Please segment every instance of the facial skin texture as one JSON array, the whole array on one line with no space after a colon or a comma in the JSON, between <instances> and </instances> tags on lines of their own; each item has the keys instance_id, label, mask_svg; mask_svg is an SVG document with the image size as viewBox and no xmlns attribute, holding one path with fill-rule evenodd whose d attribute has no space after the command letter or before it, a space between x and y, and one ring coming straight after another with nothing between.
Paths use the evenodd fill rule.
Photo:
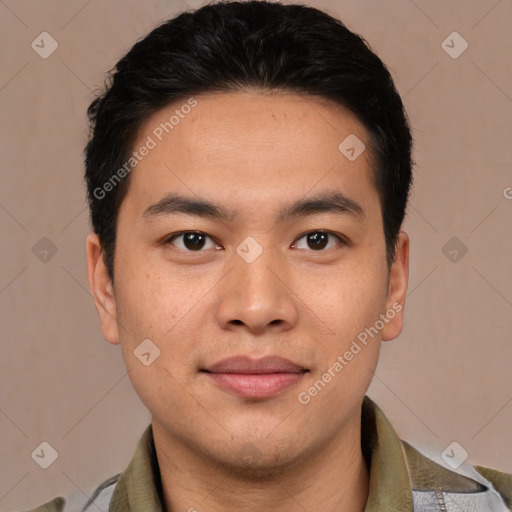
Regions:
<instances>
[{"instance_id":1,"label":"facial skin texture","mask_svg":"<svg viewBox=\"0 0 512 512\"><path fill-rule=\"evenodd\" d=\"M403 328L401 311L305 406L298 401L299 393L311 387L350 347L353 340L395 304L404 305L408 275L408 236L401 232L394 264L388 269L379 197L372 178L368 134L363 125L345 109L319 98L254 91L196 96L197 106L136 166L119 212L113 284L109 281L97 235L91 234L87 242L88 275L106 340L121 346L129 376L142 401L150 411L167 510L230 511L363 510L368 494L368 473L360 447L360 407L378 361L381 340L393 340ZM223 390L201 370L225 358L241 355L257 358L276 354L308 369L299 382L271 398L250 400ZM275 222L276 212L293 202L336 191L362 206L361 215L326 211ZM144 212L170 193L213 202L234 214L223 220L179 213L144 216ZM179 105L175 104L159 112L142 127L135 148L140 147L159 124L168 120ZM355 134L368 148L352 163L337 148L348 134ZM148 337L162 352L150 366L144 366L133 354L137 346ZM199 231L208 235L201 251L187 250L182 236L164 244L170 235L184 231ZM253 263L247 263L235 250L247 236L255 239L263 250ZM332 234L325 249L314 250L303 235L320 230L330 231L347 240L344 245ZM256 454L250 462L242 456L250 448Z\"/></svg>"}]
</instances>

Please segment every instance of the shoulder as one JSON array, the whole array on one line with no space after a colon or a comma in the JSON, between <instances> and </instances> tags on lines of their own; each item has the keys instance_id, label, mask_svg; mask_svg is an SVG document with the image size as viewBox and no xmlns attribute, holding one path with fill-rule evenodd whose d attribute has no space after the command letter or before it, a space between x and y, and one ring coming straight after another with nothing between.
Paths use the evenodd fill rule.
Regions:
<instances>
[{"instance_id":1,"label":"shoulder","mask_svg":"<svg viewBox=\"0 0 512 512\"><path fill-rule=\"evenodd\" d=\"M108 511L110 500L120 475L119 474L110 478L97 487L91 496L80 510L80 512L101 511ZM62 497L57 497L49 502L27 512L67 512L65 505L67 501Z\"/></svg>"},{"instance_id":2,"label":"shoulder","mask_svg":"<svg viewBox=\"0 0 512 512\"><path fill-rule=\"evenodd\" d=\"M458 505L464 510L471 505L476 510L490 510L503 511L512 510L512 475L507 474L496 470L479 466L475 466L465 463L451 470L437 463L404 441L401 441L404 451L410 476L414 502L419 510L427 510L426 506L431 502Z\"/></svg>"},{"instance_id":3,"label":"shoulder","mask_svg":"<svg viewBox=\"0 0 512 512\"><path fill-rule=\"evenodd\" d=\"M34 509L25 512L63 512L64 510L65 501L63 497L57 497L53 499L53 500Z\"/></svg>"},{"instance_id":4,"label":"shoulder","mask_svg":"<svg viewBox=\"0 0 512 512\"><path fill-rule=\"evenodd\" d=\"M508 474L497 470L480 466L475 466L475 469L488 480L492 483L494 487L503 497L508 507L512 510L512 474Z\"/></svg>"}]
</instances>

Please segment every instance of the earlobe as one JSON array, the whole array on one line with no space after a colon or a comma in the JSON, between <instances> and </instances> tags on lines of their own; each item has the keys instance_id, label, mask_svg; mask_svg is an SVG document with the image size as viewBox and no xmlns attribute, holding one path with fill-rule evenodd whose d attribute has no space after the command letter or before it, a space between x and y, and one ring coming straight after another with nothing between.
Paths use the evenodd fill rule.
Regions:
<instances>
[{"instance_id":1,"label":"earlobe","mask_svg":"<svg viewBox=\"0 0 512 512\"><path fill-rule=\"evenodd\" d=\"M87 273L89 285L94 298L96 309L101 322L103 337L110 343L115 344L119 344L119 332L117 320L117 311L113 285L104 262L104 257L103 248L98 236L94 232L87 236L86 247Z\"/></svg>"},{"instance_id":2,"label":"earlobe","mask_svg":"<svg viewBox=\"0 0 512 512\"><path fill-rule=\"evenodd\" d=\"M389 319L382 332L382 341L389 341L398 337L402 330L403 324L403 312L405 305L408 284L409 270L409 237L404 231L400 231L395 250L395 260L391 266L389 276L389 284L386 311L386 315Z\"/></svg>"}]
</instances>

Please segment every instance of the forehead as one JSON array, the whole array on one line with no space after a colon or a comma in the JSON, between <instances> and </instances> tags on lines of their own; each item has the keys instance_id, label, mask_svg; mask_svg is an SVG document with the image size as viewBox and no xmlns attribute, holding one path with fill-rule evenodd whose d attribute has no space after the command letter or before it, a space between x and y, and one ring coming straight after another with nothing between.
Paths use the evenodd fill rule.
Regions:
<instances>
[{"instance_id":1,"label":"forehead","mask_svg":"<svg viewBox=\"0 0 512 512\"><path fill-rule=\"evenodd\" d=\"M177 102L157 112L141 128L133 149L137 151L145 146L149 147L132 172L128 195L141 213L149 202L156 202L166 193L175 191L212 198L237 206L241 209L250 205L263 207L270 201L295 199L301 195L340 186L343 192L361 197L370 192L376 194L373 183L369 150L365 150L355 159L347 159L346 141L358 151L370 145L367 131L354 115L339 105L322 98L285 93L273 94L258 92L232 92L216 94L200 95Z\"/></svg>"}]
</instances>

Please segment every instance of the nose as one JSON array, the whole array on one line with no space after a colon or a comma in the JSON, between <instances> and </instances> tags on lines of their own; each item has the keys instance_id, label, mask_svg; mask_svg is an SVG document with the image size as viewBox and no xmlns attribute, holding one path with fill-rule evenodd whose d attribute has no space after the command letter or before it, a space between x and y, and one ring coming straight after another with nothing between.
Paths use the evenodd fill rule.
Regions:
<instances>
[{"instance_id":1,"label":"nose","mask_svg":"<svg viewBox=\"0 0 512 512\"><path fill-rule=\"evenodd\" d=\"M298 321L298 299L293 290L293 280L285 261L279 261L278 257L269 250L263 250L257 259L251 262L246 261L237 253L233 254L230 271L222 281L216 315L220 326L227 330L245 330L255 335L267 332L277 332L290 330Z\"/></svg>"}]
</instances>

